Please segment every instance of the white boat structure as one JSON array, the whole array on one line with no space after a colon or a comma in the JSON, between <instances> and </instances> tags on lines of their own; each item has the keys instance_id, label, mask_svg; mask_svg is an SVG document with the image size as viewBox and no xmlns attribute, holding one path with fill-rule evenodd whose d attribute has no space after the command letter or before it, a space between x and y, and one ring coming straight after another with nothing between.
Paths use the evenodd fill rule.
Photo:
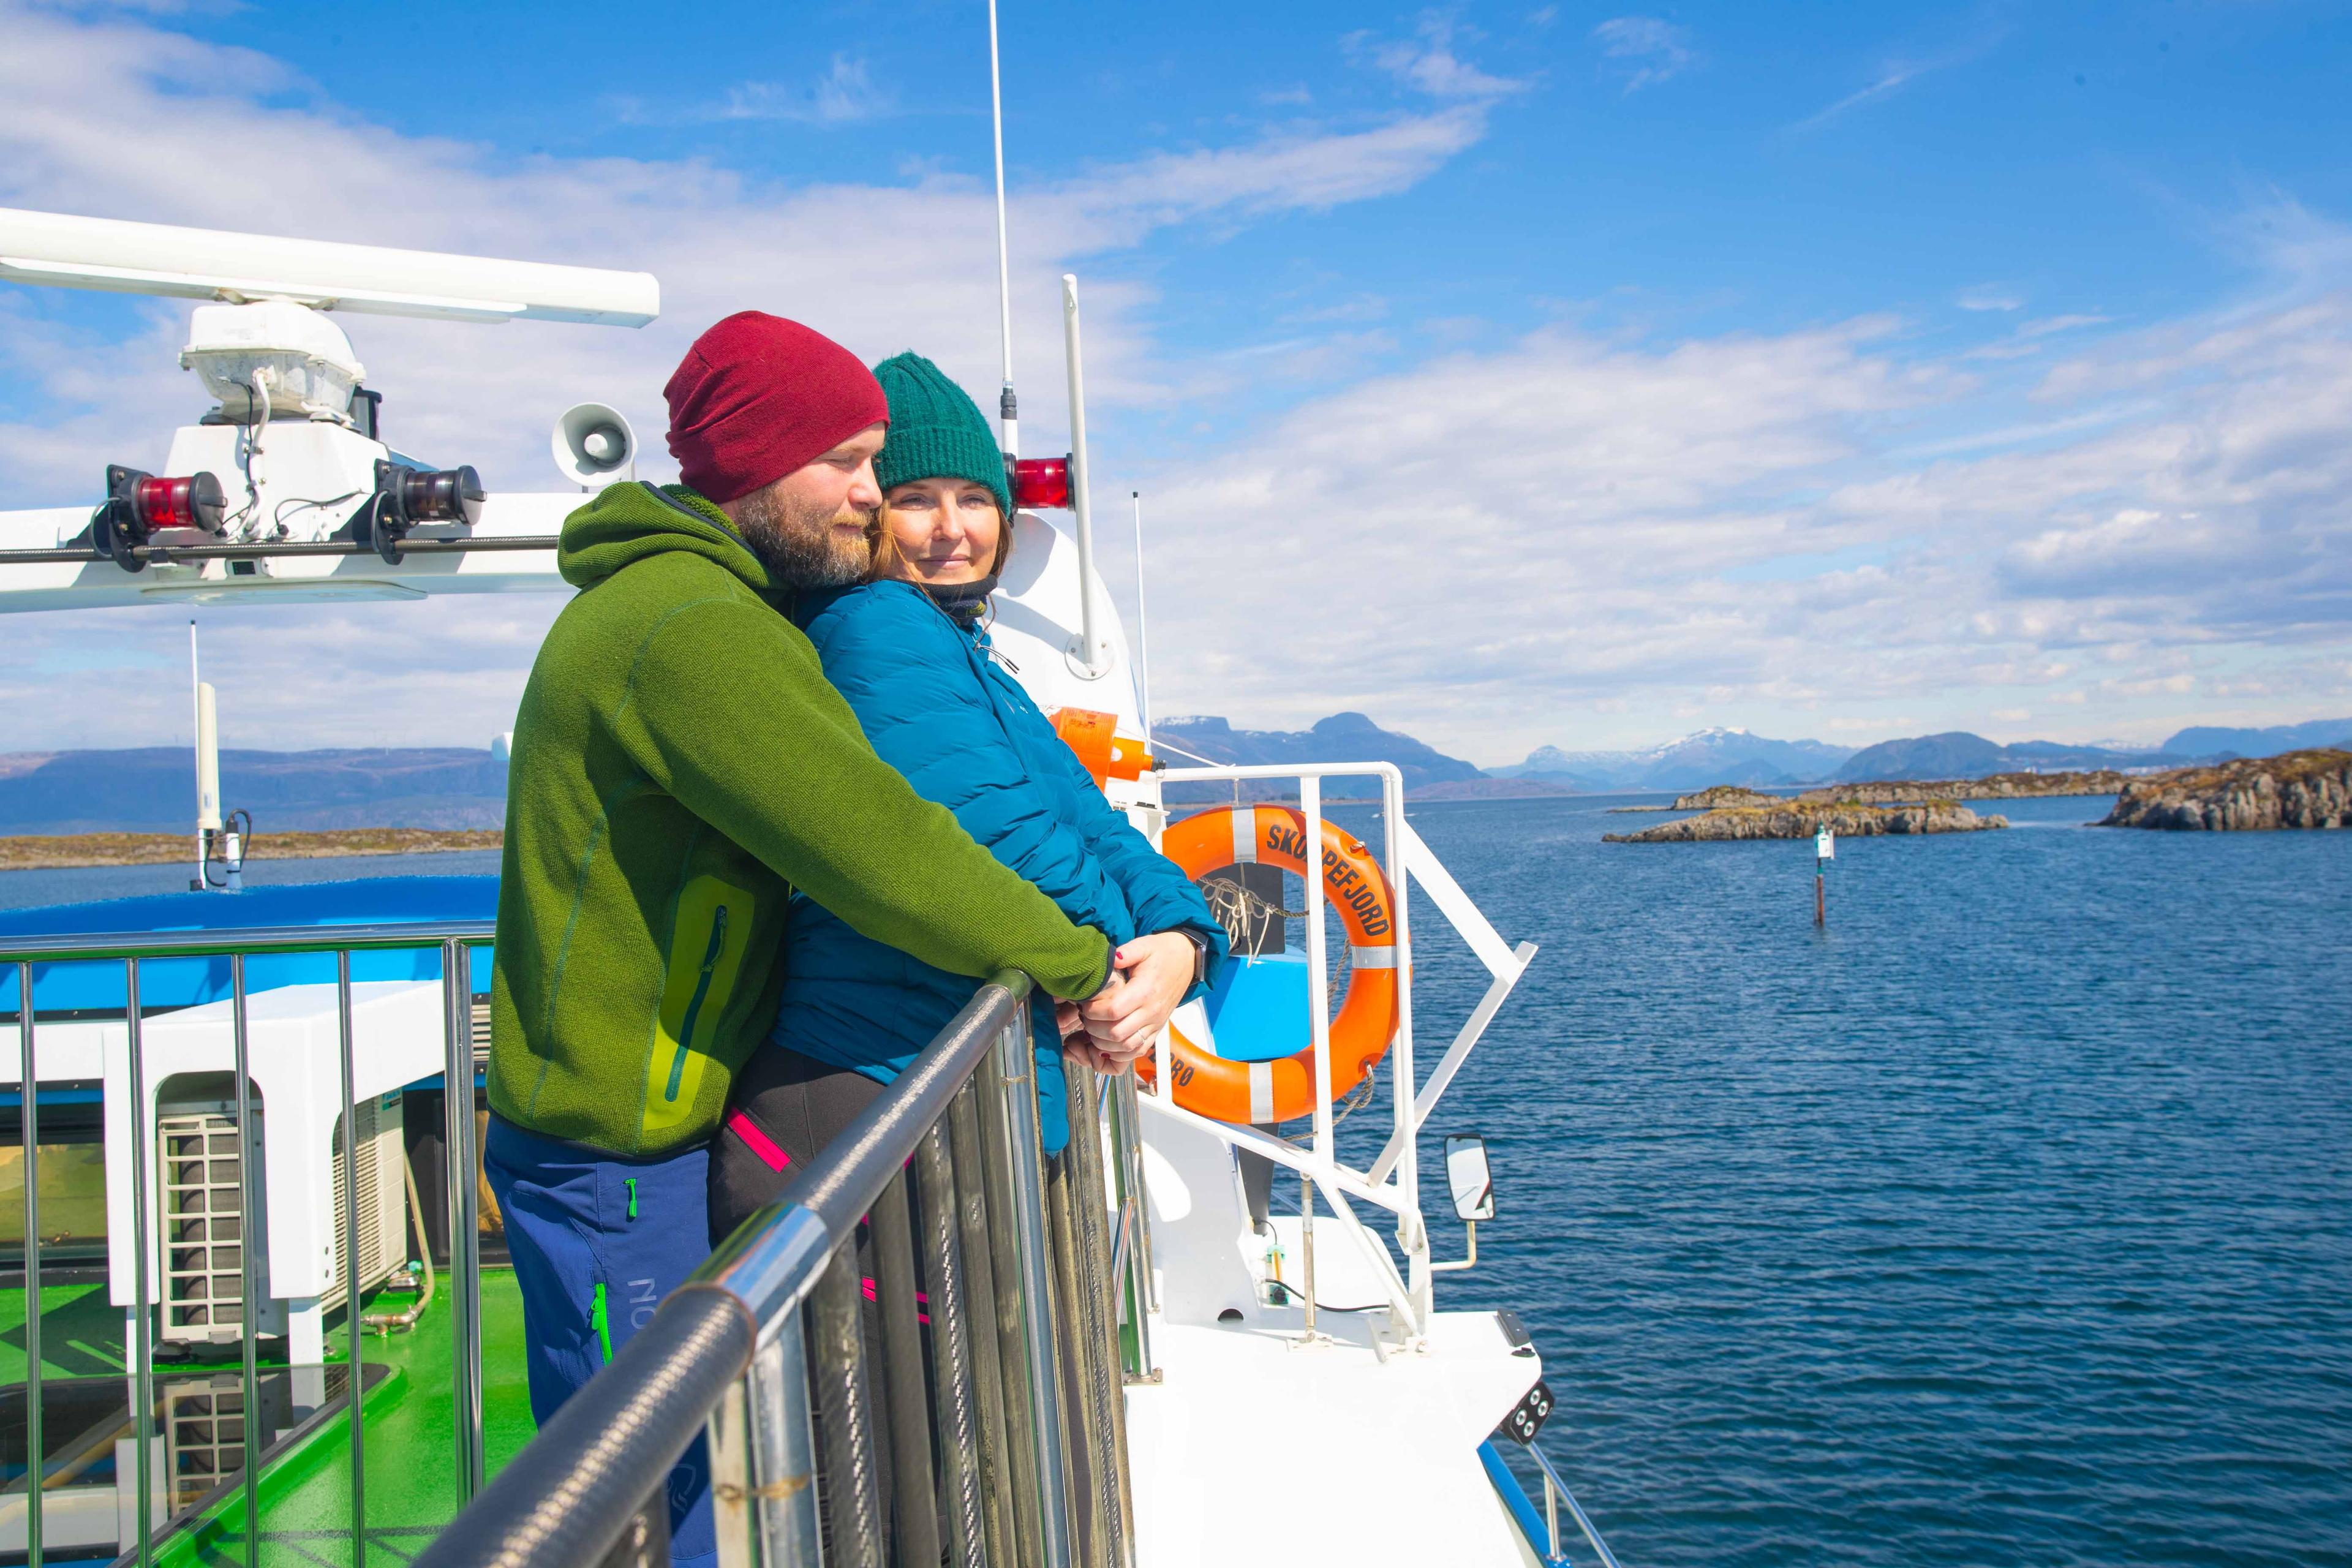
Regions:
<instances>
[{"instance_id":1,"label":"white boat structure","mask_svg":"<svg viewBox=\"0 0 2352 1568\"><path fill-rule=\"evenodd\" d=\"M1271 785L1295 798L1304 865L1321 865L1335 780L1380 797L1373 845L1395 930L1396 1016L1376 1095L1359 1113L1386 1125L1377 1154L1351 1161L1335 1130L1324 879L1304 878L1304 917L1262 919L1235 968L1289 966L1285 1016L1183 1014L1185 1037L1221 1056L1308 1053L1316 1108L1285 1128L1235 1124L1186 1109L1165 1037L1149 1093L1126 1078L1074 1093L1074 1154L1044 1169L1019 1072L1025 984L993 983L877 1105L868 1136L806 1177L824 1195L753 1220L557 1420L516 1454L499 1447L520 1373L491 1352L511 1289L485 1261L471 1095L489 937L481 910L384 909L362 883L334 884L301 910L192 891L190 930L78 924L74 908L0 930L0 967L18 1024L0 1075L16 1090L26 1319L0 1550L6 1561L268 1562L299 1536L310 1561L554 1563L665 1560L659 1475L698 1431L710 1436L724 1563L1216 1563L1513 1564L1615 1560L1532 1441L1551 1405L1538 1352L1511 1312L1443 1310L1440 1277L1475 1265L1476 1218L1494 1213L1482 1142L1448 1141L1449 1202L1469 1226L1465 1254L1441 1262L1424 1216L1420 1139L1535 952L1499 935L1409 826L1398 770L1374 762L1300 768L1161 767L1105 787L1156 838L1175 785ZM659 308L648 276L0 210L0 279L198 299L182 359L212 405L174 434L159 473L115 464L76 507L0 513L0 611L563 591L551 545L583 489L634 479L634 435L605 404L550 410L558 489L488 493L463 462L419 463L389 446L344 320L354 315L643 325ZM1109 713L1123 742L1150 746L1138 664L1092 559L1074 279L1064 280L1074 437L1070 527L1024 510L993 633L1041 707ZM835 1255L865 1214L908 1233L938 1320L918 1339L862 1345ZM1411 932L1444 920L1489 972L1489 989L1433 1053L1412 1006ZM43 1341L75 1281L124 1364L61 1377ZM237 858L215 799L199 828L208 882ZM436 1430L428 1443L397 1412L437 1376ZM887 1449L900 1480L887 1514L864 1467ZM1265 867L1234 886L1282 902Z\"/></svg>"}]
</instances>

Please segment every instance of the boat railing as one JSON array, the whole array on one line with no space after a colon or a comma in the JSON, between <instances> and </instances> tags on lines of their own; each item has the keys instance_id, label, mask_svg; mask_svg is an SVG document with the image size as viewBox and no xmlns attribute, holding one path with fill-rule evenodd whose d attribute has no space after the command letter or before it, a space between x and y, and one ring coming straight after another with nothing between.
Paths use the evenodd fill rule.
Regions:
<instances>
[{"instance_id":1,"label":"boat railing","mask_svg":"<svg viewBox=\"0 0 2352 1568\"><path fill-rule=\"evenodd\" d=\"M1057 1160L1042 1155L1026 977L994 980L799 1178L790 1203L755 1215L486 1486L472 951L492 940L488 921L10 938L0 943L0 974L16 982L25 1234L26 1482L0 1493L0 1530L20 1513L25 1562L44 1562L43 1501L83 1468L49 1460L42 1429L40 1111L41 978L59 965L119 965L121 1012L98 1021L114 1032L129 1126L129 1247L117 1248L110 1275L127 1275L128 1468L115 1489L131 1496L121 1560L145 1567L173 1533L196 1527L206 1560L258 1563L265 1551L259 1477L269 1454L261 1363L264 1246L244 1247L244 1217L267 1213L257 1164L236 1142L238 1295L207 1303L236 1317L242 1393L225 1428L241 1428L242 1457L221 1455L219 1484L182 1508L165 1505L154 1334L159 1274L175 1245L156 1195L165 1173L150 1093L151 1029L185 1011L183 982L169 1011L141 1004L151 966L195 959L224 964L236 1128L257 1126L249 961L298 956L331 970L342 1169L355 1172L354 955L437 949L448 1263L457 1518L419 1562L553 1565L667 1561L668 1470L707 1432L722 1563L874 1564L895 1560L1111 1568L1133 1561L1122 1385L1148 1372L1149 1254L1133 1079L1101 1079L1076 1056L1065 1057L1072 1139ZM365 1329L358 1247L340 1247L347 1363L287 1369L316 1384L312 1419L283 1436L314 1445L339 1408L351 1412L347 1482L350 1560L367 1561ZM343 1237L361 1236L357 1180L341 1182Z\"/></svg>"},{"instance_id":2,"label":"boat railing","mask_svg":"<svg viewBox=\"0 0 2352 1568\"><path fill-rule=\"evenodd\" d=\"M1532 942L1508 946L1412 826L1405 815L1402 773L1392 763L1172 766L1159 773L1161 787L1202 783L1233 784L1239 805L1243 784L1270 783L1293 786L1303 826L1305 866L1324 865L1324 803L1327 780L1375 780L1379 788L1381 865L1390 885L1399 981L1396 1027L1389 1056L1389 1132L1376 1155L1362 1166L1349 1163L1338 1151L1331 1064L1329 970L1325 927L1328 898L1321 875L1305 876L1304 939L1310 1042L1317 1090L1309 1140L1303 1145L1258 1128L1215 1121L1175 1103L1167 1031L1155 1046L1153 1109L1239 1150L1299 1173L1304 1194L1318 1192L1383 1285L1400 1339L1423 1333L1433 1305L1429 1239L1420 1206L1417 1136L1538 951ZM1417 1074L1410 909L1412 889L1426 894L1490 974L1489 985L1424 1080ZM1350 1198L1390 1211L1396 1219L1395 1239L1407 1262L1403 1274L1349 1206Z\"/></svg>"},{"instance_id":3,"label":"boat railing","mask_svg":"<svg viewBox=\"0 0 2352 1568\"><path fill-rule=\"evenodd\" d=\"M1528 1546L1546 1568L1570 1568L1572 1562L1560 1529L1560 1510L1566 1508L1572 1524L1583 1537L1600 1568L1621 1568L1619 1561L1539 1444L1532 1441L1511 1445L1537 1466L1544 1494L1543 1510L1538 1515L1527 1490L1504 1457L1502 1441L1490 1437L1480 1447L1480 1459Z\"/></svg>"},{"instance_id":4,"label":"boat railing","mask_svg":"<svg viewBox=\"0 0 2352 1568\"><path fill-rule=\"evenodd\" d=\"M248 959L303 955L333 963L340 1113L338 1147L343 1167L341 1261L349 1344L339 1401L329 1397L328 1366L289 1367L284 1376L310 1379L313 1398L288 1400L327 1415L338 1403L350 1411L349 1533L355 1563L365 1559L364 1348L356 1110L352 961L355 954L439 950L450 1333L453 1337L457 1504L481 1489L484 1472L471 949L491 941L491 921L463 921L0 938L0 973L16 981L24 1221L26 1479L0 1495L0 1523L20 1524L26 1562L36 1568L44 1561L44 1500L83 1470L86 1456L51 1466L43 1431L42 1262L38 972L70 965L120 965L122 985L121 1023L129 1135L130 1297L124 1355L130 1386L123 1433L132 1453L127 1506L131 1535L121 1558L142 1568L153 1561L160 1530L236 1504L229 1491L242 1492L242 1560L257 1565L263 1544L258 1489L247 1483L261 1471L266 1407L260 1393L260 1247L245 1244L264 1207L248 1129L256 1127ZM206 959L226 962L235 1158L208 1144L191 1157L201 1186L215 1186L218 1163L236 1165L236 1230L205 1236L205 1253L229 1242L238 1254L239 1282L234 1300L212 1292L204 1304L210 1312L235 1307L242 1375L234 1421L216 1421L214 1431L241 1427L241 1455L219 1468L226 1478L186 1509L172 1509L157 1450L170 1451L158 1414L154 1335L158 1270L186 1247L167 1237L158 1195L164 1173L155 1111L149 1100L147 1029L159 1014L142 1005L142 982L153 965ZM209 1544L219 1558L231 1555L225 1540ZM109 1264L109 1281L119 1289L121 1270Z\"/></svg>"},{"instance_id":5,"label":"boat railing","mask_svg":"<svg viewBox=\"0 0 2352 1568\"><path fill-rule=\"evenodd\" d=\"M416 1562L419 1568L567 1568L608 1562L656 1565L667 1562L666 1476L697 1436L706 1435L720 1563L880 1568L887 1562L1120 1568L1132 1562L1118 1303L1134 1264L1135 1194L1127 1185L1115 1220L1106 1193L1099 1089L1092 1071L1067 1057L1072 1139L1050 1169L1040 1151L1027 979L1009 974L982 986L959 1016L796 1179L788 1200L751 1217L546 1426ZM1114 1164L1127 1158L1132 1121L1113 1106Z\"/></svg>"}]
</instances>

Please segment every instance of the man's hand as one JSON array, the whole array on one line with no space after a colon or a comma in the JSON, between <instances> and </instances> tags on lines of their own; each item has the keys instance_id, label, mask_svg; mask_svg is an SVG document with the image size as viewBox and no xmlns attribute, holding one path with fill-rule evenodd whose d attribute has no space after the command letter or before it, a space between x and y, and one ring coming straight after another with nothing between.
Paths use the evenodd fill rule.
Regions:
<instances>
[{"instance_id":1,"label":"man's hand","mask_svg":"<svg viewBox=\"0 0 2352 1568\"><path fill-rule=\"evenodd\" d=\"M1196 949L1182 932L1171 931L1139 938L1125 944L1112 957L1119 977L1079 1007L1089 1039L1098 1056L1119 1064L1105 1070L1119 1070L1149 1048L1192 983Z\"/></svg>"}]
</instances>

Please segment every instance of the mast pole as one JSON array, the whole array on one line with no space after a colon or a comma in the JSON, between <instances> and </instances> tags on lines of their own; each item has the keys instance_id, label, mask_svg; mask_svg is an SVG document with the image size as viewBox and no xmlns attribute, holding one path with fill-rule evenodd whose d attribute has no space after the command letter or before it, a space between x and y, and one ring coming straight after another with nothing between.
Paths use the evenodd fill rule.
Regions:
<instances>
[{"instance_id":1,"label":"mast pole","mask_svg":"<svg viewBox=\"0 0 2352 1568\"><path fill-rule=\"evenodd\" d=\"M1017 457L1019 449L1017 401L1014 390L1000 62L996 0L989 0L989 33L997 237L999 261L1002 388L1000 402L1001 444L1006 457Z\"/></svg>"},{"instance_id":2,"label":"mast pole","mask_svg":"<svg viewBox=\"0 0 2352 1568\"><path fill-rule=\"evenodd\" d=\"M1133 505L1137 587L1138 672L1137 682L1139 718L1145 747L1148 752L1151 742L1151 711L1150 703L1149 671L1148 613L1143 549L1143 529L1139 490L1130 492Z\"/></svg>"}]
</instances>

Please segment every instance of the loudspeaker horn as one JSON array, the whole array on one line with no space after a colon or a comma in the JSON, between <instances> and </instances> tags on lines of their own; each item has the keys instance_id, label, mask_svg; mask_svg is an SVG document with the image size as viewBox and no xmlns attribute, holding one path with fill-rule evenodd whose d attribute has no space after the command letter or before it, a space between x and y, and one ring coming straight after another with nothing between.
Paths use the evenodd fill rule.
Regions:
<instances>
[{"instance_id":1,"label":"loudspeaker horn","mask_svg":"<svg viewBox=\"0 0 2352 1568\"><path fill-rule=\"evenodd\" d=\"M636 444L629 423L618 410L600 403L583 403L568 409L555 424L551 439L551 451L560 472L585 490L597 490L614 482L633 479Z\"/></svg>"}]
</instances>

